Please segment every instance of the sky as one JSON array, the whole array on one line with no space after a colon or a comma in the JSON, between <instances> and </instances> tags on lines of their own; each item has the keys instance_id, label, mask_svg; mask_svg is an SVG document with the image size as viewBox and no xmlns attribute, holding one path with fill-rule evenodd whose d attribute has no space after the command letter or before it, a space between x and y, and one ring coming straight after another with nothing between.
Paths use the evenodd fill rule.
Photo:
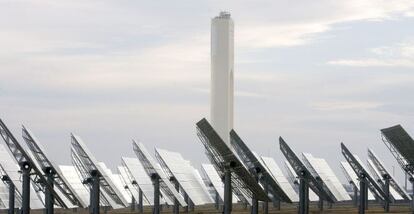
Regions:
<instances>
[{"instance_id":1,"label":"sky","mask_svg":"<svg viewBox=\"0 0 414 214\"><path fill-rule=\"evenodd\" d=\"M67 1L53 0L35 1L13 0L0 0L0 116L22 143L21 128L22 123L35 134L51 159L59 164L70 164L70 132L79 135L98 160L103 161L114 170L121 162L121 156L134 157L132 139L143 142L151 152L154 147L180 152L198 168L201 163L207 162L202 145L196 134L195 123L204 117L209 118L210 62L210 21L221 11L229 11L235 23L235 129L252 150L262 155L274 157L282 168L284 159L279 149L278 137L282 136L299 156L303 151L326 159L340 179L345 182L338 162L344 159L340 151L340 143L344 142L350 150L365 160L367 156L367 148L372 148L400 180L403 173L381 139L380 129L401 123L409 133L414 134L414 27L414 1L410 0L286 1L235 1L200 1L184 0L180 1L80 0Z\"/></svg>"}]
</instances>

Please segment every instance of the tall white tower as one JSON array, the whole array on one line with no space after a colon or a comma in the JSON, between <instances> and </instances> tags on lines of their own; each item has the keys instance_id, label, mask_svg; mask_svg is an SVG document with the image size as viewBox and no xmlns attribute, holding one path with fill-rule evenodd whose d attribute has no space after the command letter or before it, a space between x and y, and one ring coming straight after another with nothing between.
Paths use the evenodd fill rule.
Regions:
<instances>
[{"instance_id":1,"label":"tall white tower","mask_svg":"<svg viewBox=\"0 0 414 214\"><path fill-rule=\"evenodd\" d=\"M234 74L234 24L229 12L221 12L218 16L212 19L211 28L211 105L211 124L225 142L230 146L230 140L229 133L233 126L233 111L234 89L233 78Z\"/></svg>"}]
</instances>

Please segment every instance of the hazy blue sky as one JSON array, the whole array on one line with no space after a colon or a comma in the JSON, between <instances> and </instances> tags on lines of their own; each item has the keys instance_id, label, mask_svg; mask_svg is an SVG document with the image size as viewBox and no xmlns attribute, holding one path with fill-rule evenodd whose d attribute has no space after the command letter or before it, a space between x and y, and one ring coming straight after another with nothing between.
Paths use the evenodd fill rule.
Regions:
<instances>
[{"instance_id":1,"label":"hazy blue sky","mask_svg":"<svg viewBox=\"0 0 414 214\"><path fill-rule=\"evenodd\" d=\"M131 138L140 140L151 150L155 147L180 152L197 166L206 160L202 146L196 136L195 123L203 117L209 117L210 49L210 20L222 10L230 11L235 22L235 130L258 154L274 156L280 165L282 159L277 140L282 135L297 153L308 152L327 159L338 175L342 176L338 162L343 159L339 145L341 141L362 158L366 159L366 148L371 147L390 167L395 166L398 174L400 169L381 140L379 129L400 123L414 135L414 1L366 0L333 1L325 0L303 1L129 1L124 0L110 1L66 1L52 0L38 1L0 0L0 116L21 139L20 125L24 124L34 132L52 158L62 164L70 163L70 131L80 135L99 160L113 168L119 164L121 156L133 156Z\"/></svg>"}]
</instances>

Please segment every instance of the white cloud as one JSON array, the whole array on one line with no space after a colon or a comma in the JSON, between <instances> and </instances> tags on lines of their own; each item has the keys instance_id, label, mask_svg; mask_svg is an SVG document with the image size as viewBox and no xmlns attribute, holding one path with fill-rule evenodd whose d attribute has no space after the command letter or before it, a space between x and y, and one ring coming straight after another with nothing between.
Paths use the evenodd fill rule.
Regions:
<instances>
[{"instance_id":1,"label":"white cloud","mask_svg":"<svg viewBox=\"0 0 414 214\"><path fill-rule=\"evenodd\" d=\"M333 65L338 65L358 67L414 67L414 41L406 41L390 46L386 46L374 48L369 51L375 56L359 59L342 59L332 60L327 63Z\"/></svg>"},{"instance_id":2,"label":"white cloud","mask_svg":"<svg viewBox=\"0 0 414 214\"><path fill-rule=\"evenodd\" d=\"M312 107L317 110L329 111L338 110L365 110L374 109L381 106L382 104L377 102L359 101L325 101L323 102L315 102L311 104Z\"/></svg>"},{"instance_id":3,"label":"white cloud","mask_svg":"<svg viewBox=\"0 0 414 214\"><path fill-rule=\"evenodd\" d=\"M242 28L238 33L236 37L236 44L243 48L261 48L281 46L291 46L302 45L310 41L314 34L323 32L329 30L329 25L322 24L316 23L308 23L304 24L280 24L257 26L250 26Z\"/></svg>"},{"instance_id":4,"label":"white cloud","mask_svg":"<svg viewBox=\"0 0 414 214\"><path fill-rule=\"evenodd\" d=\"M245 48L259 48L302 45L312 41L316 34L325 32L331 29L336 24L354 21L380 21L390 19L396 19L414 12L414 1L359 0L352 0L348 1L336 1L335 3L323 1L316 3L315 1L307 2L302 2L302 6L303 10L288 9L285 11L272 12L277 13L276 17L283 16L287 17L274 20L246 20L247 24L241 24L236 28L237 36L237 44ZM280 2L271 3L267 2L269 8L278 8Z\"/></svg>"},{"instance_id":5,"label":"white cloud","mask_svg":"<svg viewBox=\"0 0 414 214\"><path fill-rule=\"evenodd\" d=\"M164 87L179 84L184 82L197 84L209 78L209 51L208 41L199 40L185 41L151 47L127 52L103 54L98 53L86 54L54 54L54 49L60 47L60 45L43 46L39 44L39 47L31 46L26 46L28 52L32 52L28 57L23 53L18 53L24 57L18 59L19 63L12 61L7 61L0 72L3 76L2 81L19 80L12 86L17 87L26 87L47 88L55 90L87 90L92 89L107 90L133 88Z\"/></svg>"},{"instance_id":6,"label":"white cloud","mask_svg":"<svg viewBox=\"0 0 414 214\"><path fill-rule=\"evenodd\" d=\"M328 64L333 65L340 65L358 67L414 67L414 63L412 60L400 59L384 59L366 58L368 59L363 59L357 60L359 59L351 60L337 60L329 61Z\"/></svg>"}]
</instances>

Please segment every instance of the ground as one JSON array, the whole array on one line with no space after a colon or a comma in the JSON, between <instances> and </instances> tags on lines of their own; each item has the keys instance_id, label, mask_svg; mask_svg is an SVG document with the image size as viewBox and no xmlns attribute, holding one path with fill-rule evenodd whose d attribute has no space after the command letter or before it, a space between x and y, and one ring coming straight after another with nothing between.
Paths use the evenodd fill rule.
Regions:
<instances>
[{"instance_id":1,"label":"ground","mask_svg":"<svg viewBox=\"0 0 414 214\"><path fill-rule=\"evenodd\" d=\"M319 211L316 203L312 203L310 206L310 213L316 213L345 214L358 213L358 209L350 203L335 204L330 209L326 204L323 211ZM269 204L269 214L297 214L297 204L282 204L281 211L271 205L273 204ZM189 212L195 214L210 213L221 213L221 210L217 210L214 205L204 205L202 206L197 206L194 210ZM400 203L398 204L394 204L390 206L390 213L412 213L410 210L410 203ZM130 208L123 208L114 210L110 209L105 211L105 209L101 209L101 214L127 214L138 213L138 211ZM84 214L88 214L88 209L76 209L55 209L55 214L72 214L77 213ZM235 204L233 207L233 214L250 214L250 207L245 208L242 204ZM366 213L385 213L383 209L380 204L375 204L371 203L368 210L366 210ZM163 206L161 213L166 214L172 213L172 206ZM44 214L44 210L34 210L30 212L33 214ZM146 214L152 213L151 207L145 207L144 212ZM263 213L262 205L260 206L259 213ZM184 213L184 209L180 207L180 213ZM7 211L1 211L0 213L7 213Z\"/></svg>"}]
</instances>

